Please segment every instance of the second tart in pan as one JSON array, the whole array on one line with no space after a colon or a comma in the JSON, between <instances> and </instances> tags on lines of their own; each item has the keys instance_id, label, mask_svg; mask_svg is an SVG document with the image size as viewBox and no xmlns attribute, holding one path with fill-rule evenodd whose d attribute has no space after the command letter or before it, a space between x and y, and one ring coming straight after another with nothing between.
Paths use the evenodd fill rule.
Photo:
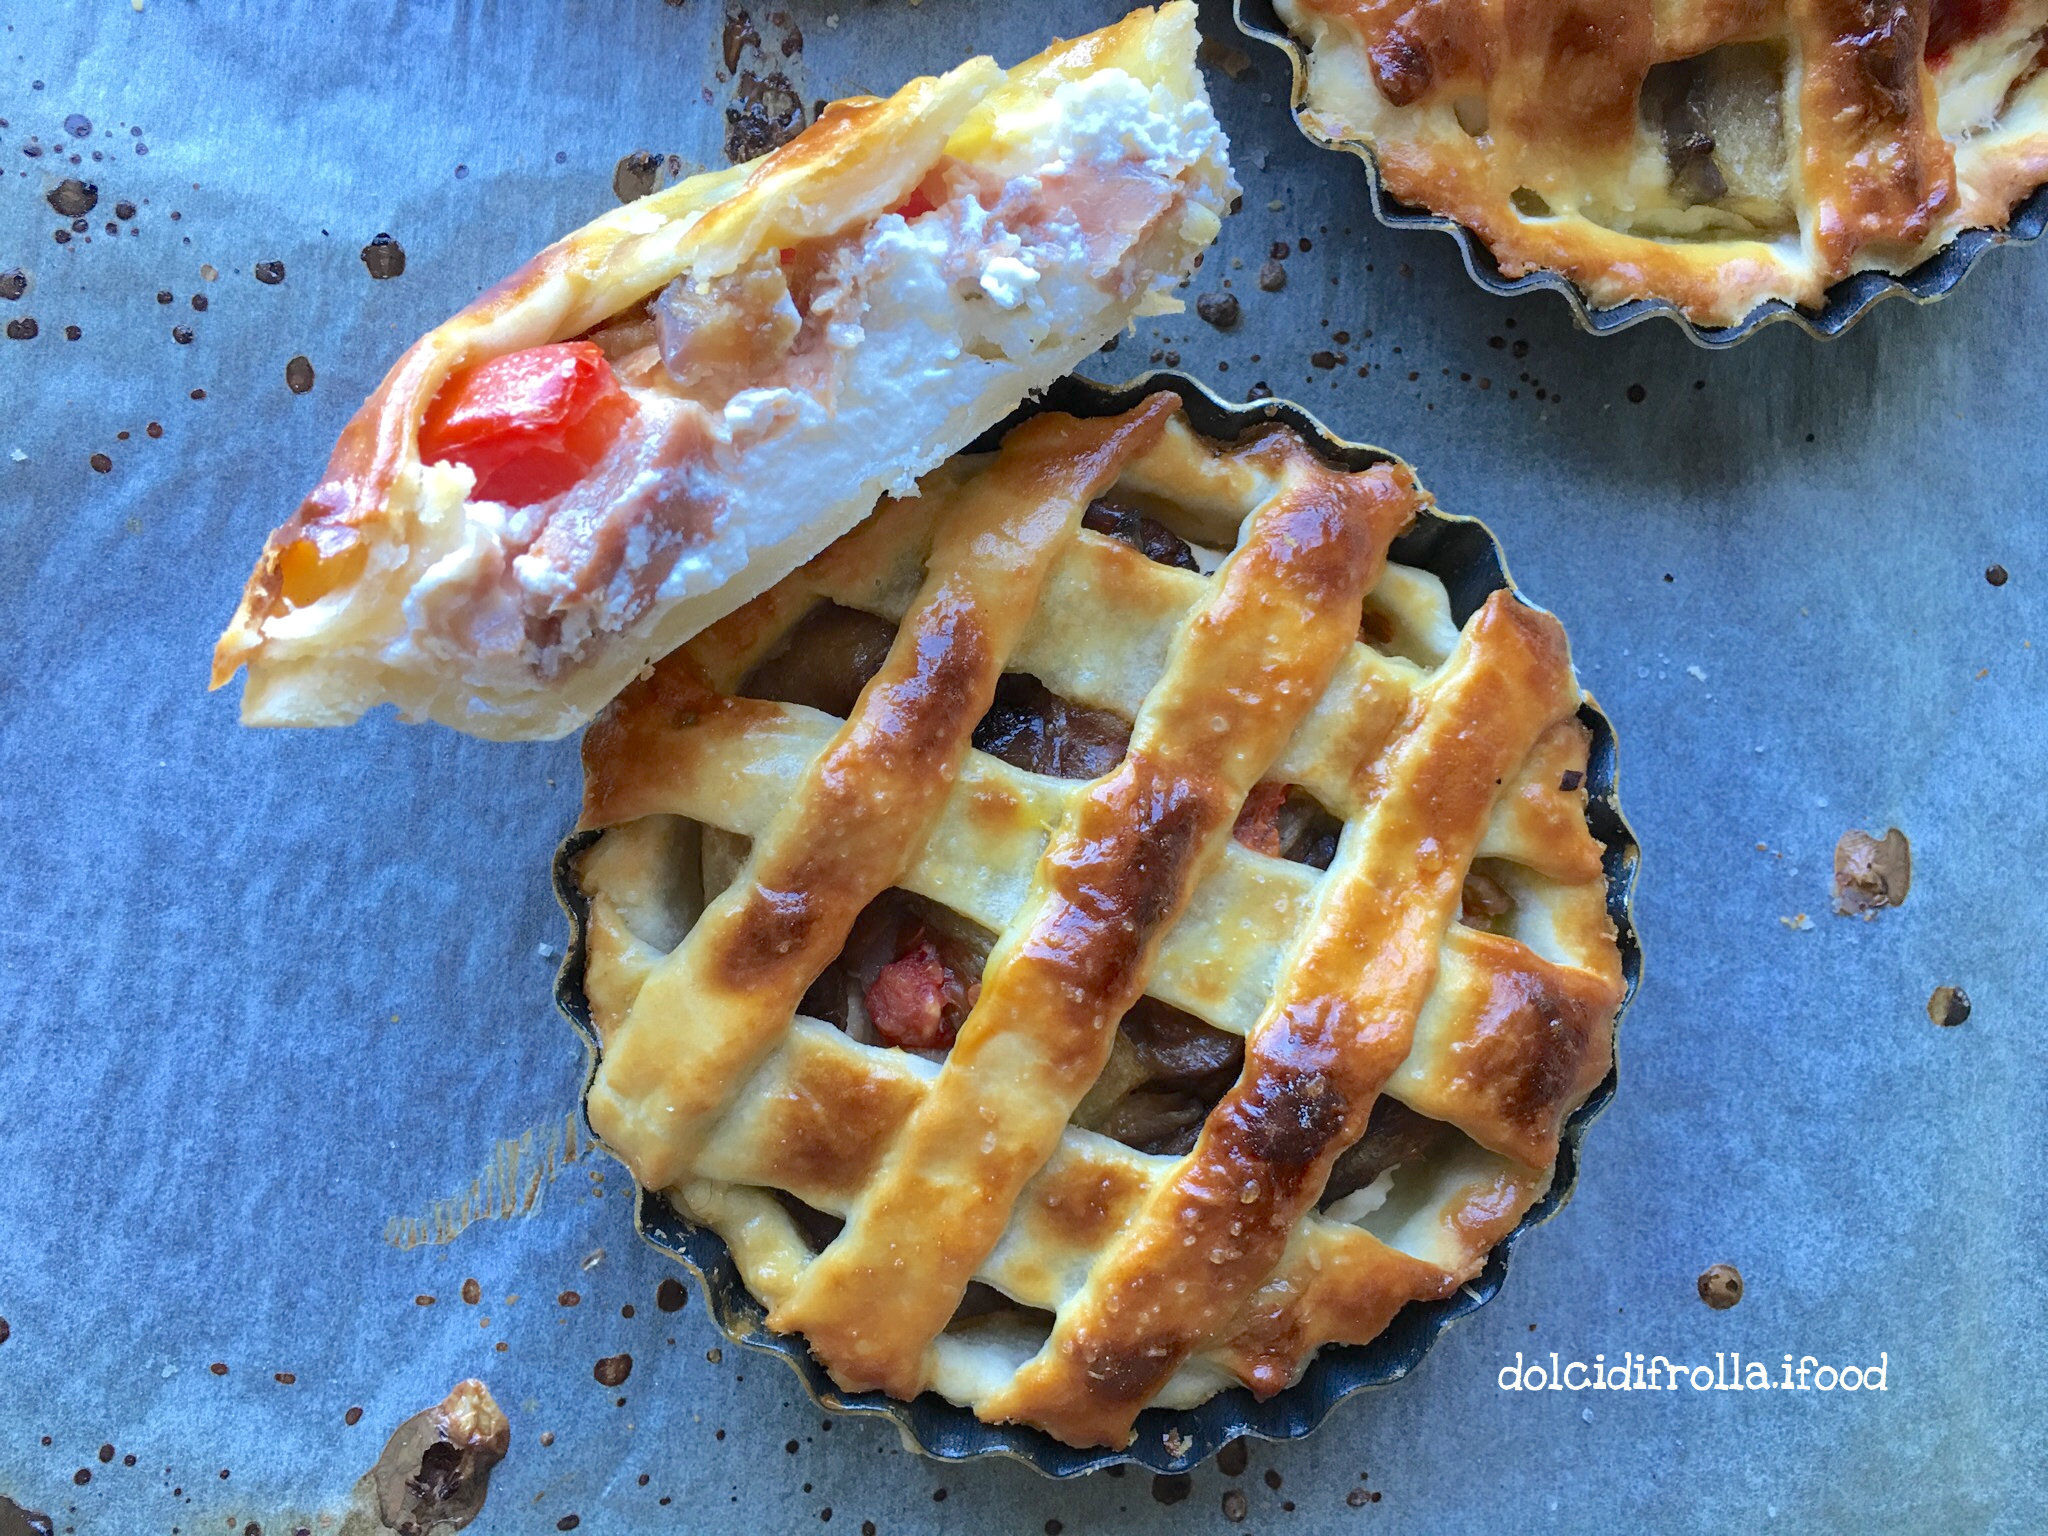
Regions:
<instances>
[{"instance_id":1,"label":"second tart in pan","mask_svg":"<svg viewBox=\"0 0 2048 1536\"><path fill-rule=\"evenodd\" d=\"M1359 151L1372 170L1374 207L1386 223L1444 228L1457 235L1474 278L1496 293L1551 286L1567 294L1582 325L1599 333L1667 314L1704 345L1731 345L1770 320L1793 319L1815 334L1836 334L1888 293L1928 301L1948 292L1986 248L2040 234L2048 208L2048 0L1895 0L1888 4L1671 5L1615 0L1591 8L1543 3L1490 10L1458 0L1395 7L1364 0L1237 0L1240 25L1289 53L1296 120L1317 143Z\"/></svg>"},{"instance_id":2,"label":"second tart in pan","mask_svg":"<svg viewBox=\"0 0 2048 1536\"><path fill-rule=\"evenodd\" d=\"M1398 459L1332 439L1290 406L1225 407L1188 381L1154 379L1118 392L1072 382L655 668L590 728L582 828L557 861L558 887L576 925L560 999L594 1045L590 1122L642 1183L641 1230L694 1267L729 1333L788 1357L822 1403L887 1413L933 1455L1016 1454L1055 1474L1126 1458L1164 1469L1190 1465L1236 1434L1304 1434L1344 1395L1408 1370L1446 1320L1493 1294L1511 1234L1555 1208L1571 1185L1577 1131L1610 1093L1614 1024L1636 974L1626 906L1635 848L1613 803L1612 737L1577 685L1561 626L1514 595L1484 529L1440 515Z\"/></svg>"}]
</instances>

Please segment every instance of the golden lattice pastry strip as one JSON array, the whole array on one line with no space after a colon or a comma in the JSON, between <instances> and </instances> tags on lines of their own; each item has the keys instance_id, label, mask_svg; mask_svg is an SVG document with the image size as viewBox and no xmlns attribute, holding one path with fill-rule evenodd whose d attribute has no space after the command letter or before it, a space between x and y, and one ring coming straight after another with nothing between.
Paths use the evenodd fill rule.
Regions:
<instances>
[{"instance_id":1,"label":"golden lattice pastry strip","mask_svg":"<svg viewBox=\"0 0 2048 1536\"><path fill-rule=\"evenodd\" d=\"M1459 632L1438 581L1385 559L1425 499L1403 465L1338 471L1280 429L1228 451L1197 438L1164 392L1117 418L1032 417L991 456L958 459L629 688L587 734L585 826L608 829L580 858L589 905L587 991L603 1051L589 1106L594 1127L640 1178L725 1237L775 1329L800 1332L843 1387L911 1396L928 1389L1081 1444L1122 1442L1142 1406L1192 1403L1237 1380L1266 1395L1291 1383L1323 1344L1370 1340L1407 1301L1450 1294L1548 1186L1562 1120L1605 1076L1623 978L1581 785L1590 738L1557 622L1499 592ZM797 1008L867 902L897 886L996 933L972 1008L942 1061L858 1042ZM1183 1158L1143 1153L1069 1123L1106 1062L1120 1017L1144 994L1246 1040L1246 1069ZM1056 695L1134 721L1123 761L1093 781L1046 779L968 746L1003 672L1029 672ZM897 643L844 722L808 707L734 696L742 678L828 601L897 624ZM1355 1221L1317 1213L1325 1178L1384 1090L1457 1134ZM1328 871L1254 852L1231 836L1245 797L1262 781L1298 785L1346 823ZM1085 507L1107 492L1226 557L1209 575L1167 566L1079 525ZM1455 921L1474 859L1515 897L1511 918L1484 933ZM1056 1319L1049 1337L1021 1314L967 1329L947 1326L975 1280ZM701 905L690 884L707 838L746 848L736 879ZM775 1190L846 1223L815 1253Z\"/></svg>"},{"instance_id":2,"label":"golden lattice pastry strip","mask_svg":"<svg viewBox=\"0 0 2048 1536\"><path fill-rule=\"evenodd\" d=\"M1671 300L1698 323L1731 324L1770 298L1813 306L1831 283L1857 270L1907 271L1968 227L2002 227L2014 205L2048 176L2048 0L1977 4L1938 0L1539 0L1493 8L1465 0L1275 0L1281 16L1309 52L1303 123L1322 137L1368 144L1393 197L1449 216L1480 234L1509 278L1542 268L1564 273L1600 308L1647 296Z\"/></svg>"}]
</instances>

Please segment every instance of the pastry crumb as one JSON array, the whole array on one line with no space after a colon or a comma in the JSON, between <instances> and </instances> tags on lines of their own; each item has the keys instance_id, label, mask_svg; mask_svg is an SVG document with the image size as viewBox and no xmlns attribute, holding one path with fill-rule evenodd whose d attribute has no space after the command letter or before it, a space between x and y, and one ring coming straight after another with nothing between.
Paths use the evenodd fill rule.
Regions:
<instances>
[{"instance_id":1,"label":"pastry crumb","mask_svg":"<svg viewBox=\"0 0 2048 1536\"><path fill-rule=\"evenodd\" d=\"M1889 827L1881 840L1853 827L1840 838L1834 854L1835 911L1842 916L1860 915L1869 921L1881 909L1900 906L1905 901L1911 882L1911 849L1904 832Z\"/></svg>"}]
</instances>

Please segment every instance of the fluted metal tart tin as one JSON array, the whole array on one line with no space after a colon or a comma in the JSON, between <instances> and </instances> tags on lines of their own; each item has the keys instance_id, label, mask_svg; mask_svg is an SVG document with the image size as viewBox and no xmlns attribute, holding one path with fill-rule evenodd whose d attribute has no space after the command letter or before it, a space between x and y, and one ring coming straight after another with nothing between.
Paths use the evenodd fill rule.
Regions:
<instances>
[{"instance_id":1,"label":"fluted metal tart tin","mask_svg":"<svg viewBox=\"0 0 2048 1536\"><path fill-rule=\"evenodd\" d=\"M1699 347L1717 350L1733 347L1769 325L1786 321L1819 340L1840 336L1881 301L1899 297L1924 306L1947 296L1984 254L2005 245L2036 241L2048 227L2048 185L2040 186L2016 207L2004 229L1971 228L1903 275L1872 271L1854 273L1828 288L1818 309L1805 309L1781 300L1767 301L1730 326L1700 326L1668 299L1639 299L1608 307L1592 307L1579 287L1557 271L1538 269L1518 278L1505 277L1481 236L1452 218L1400 202L1384 189L1374 150L1361 140L1332 138L1311 127L1302 117L1308 86L1308 55L1278 16L1272 0L1232 0L1241 32L1281 50L1290 62L1290 111L1303 136L1320 147L1355 154L1365 167L1368 197L1374 217L1389 229L1441 231L1454 239L1471 280L1488 292L1509 298L1550 290L1564 297L1579 328L1594 335L1609 335L1656 318L1670 319Z\"/></svg>"},{"instance_id":2,"label":"fluted metal tart tin","mask_svg":"<svg viewBox=\"0 0 2048 1536\"><path fill-rule=\"evenodd\" d=\"M1047 1476L1064 1478L1127 1462L1161 1473L1187 1472L1239 1436L1285 1441L1309 1434L1347 1397L1394 1382L1417 1367L1443 1329L1493 1299L1505 1282L1510 1252L1522 1233L1548 1219L1571 1198L1584 1131L1613 1098L1618 1074L1612 1066L1604 1081L1563 1127L1555 1172L1549 1191L1490 1253L1482 1272L1450 1298L1405 1306L1382 1333L1365 1345L1325 1347L1296 1384L1261 1403L1243 1386L1224 1391L1190 1410L1148 1409L1138 1416L1133 1442L1125 1449L1071 1447L1030 1426L983 1424L971 1411L928 1391L908 1403L879 1392L847 1393L835 1384L799 1336L770 1332L762 1305L748 1290L721 1236L686 1219L659 1191L638 1189L634 1228L652 1246L678 1261L696 1277L710 1313L731 1341L781 1358L821 1409L891 1419L907 1447L947 1462L997 1455L1023 1461ZM1090 417L1121 413L1152 393L1170 389L1181 397L1190 425L1211 439L1228 443L1276 422L1287 426L1332 463L1354 472L1396 458L1382 449L1338 438L1305 408L1283 399L1227 403L1193 378L1173 372L1151 372L1114 388L1070 375L1012 414L967 451L992 449L1010 428L1044 410ZM1592 735L1587 775L1589 826L1604 849L1608 910L1617 930L1625 983L1615 1031L1639 985L1642 957L1630 910L1639 862L1639 847L1619 805L1614 731L1589 698L1579 713ZM1391 560L1430 571L1444 582L1459 626L1496 590L1516 591L1496 537L1478 520L1426 508L1389 551ZM582 1097L586 1112L600 1049L585 990L587 904L573 877L574 858L600 834L583 831L564 841L554 858L553 883L572 930L555 988L557 1004L586 1041L588 1066Z\"/></svg>"}]
</instances>

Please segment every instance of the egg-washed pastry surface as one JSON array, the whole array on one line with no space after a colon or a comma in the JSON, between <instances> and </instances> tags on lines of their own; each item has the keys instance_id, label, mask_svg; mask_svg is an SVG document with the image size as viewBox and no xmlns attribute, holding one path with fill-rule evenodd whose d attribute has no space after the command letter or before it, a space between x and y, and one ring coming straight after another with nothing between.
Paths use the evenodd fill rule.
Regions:
<instances>
[{"instance_id":1,"label":"egg-washed pastry surface","mask_svg":"<svg viewBox=\"0 0 2048 1536\"><path fill-rule=\"evenodd\" d=\"M1230 448L1198 438L1163 391L1116 417L1033 416L989 454L960 457L631 686L586 733L583 828L598 834L569 866L586 907L583 989L600 1045L588 1116L640 1181L722 1236L774 1331L798 1334L845 1390L941 1394L991 1422L1030 1423L1073 1445L1124 1444L1145 1406L1188 1407L1237 1382L1266 1397L1290 1386L1324 1344L1371 1340L1407 1301L1451 1295L1550 1185L1562 1122L1607 1075L1624 976L1583 787L1590 735L1559 623L1499 591L1458 628L1438 579L1388 562L1389 545L1428 500L1403 464L1334 469L1279 425Z\"/></svg>"},{"instance_id":2,"label":"egg-washed pastry surface","mask_svg":"<svg viewBox=\"0 0 2048 1536\"><path fill-rule=\"evenodd\" d=\"M1194 5L1172 0L1005 71L984 57L889 97L835 102L796 140L755 162L691 179L610 213L559 242L407 351L342 435L321 485L269 540L213 662L215 687L247 667L242 717L255 724L344 724L380 702L493 739L557 736L583 723L649 662L770 585L1046 385L1140 314L1178 310L1171 289L1214 235L1236 191L1197 67Z\"/></svg>"},{"instance_id":3,"label":"egg-washed pastry surface","mask_svg":"<svg viewBox=\"0 0 2048 1536\"><path fill-rule=\"evenodd\" d=\"M1815 307L1832 283L1861 270L1908 272L1967 228L2004 227L2015 205L2048 179L2048 0L1514 0L1490 7L1475 0L1275 0L1277 12L1308 53L1302 124L1318 137L1367 146L1387 193L1460 222L1483 239L1507 277L1545 269L1565 274L1597 309L1647 297L1668 300L1699 325L1732 325L1770 299Z\"/></svg>"}]
</instances>

